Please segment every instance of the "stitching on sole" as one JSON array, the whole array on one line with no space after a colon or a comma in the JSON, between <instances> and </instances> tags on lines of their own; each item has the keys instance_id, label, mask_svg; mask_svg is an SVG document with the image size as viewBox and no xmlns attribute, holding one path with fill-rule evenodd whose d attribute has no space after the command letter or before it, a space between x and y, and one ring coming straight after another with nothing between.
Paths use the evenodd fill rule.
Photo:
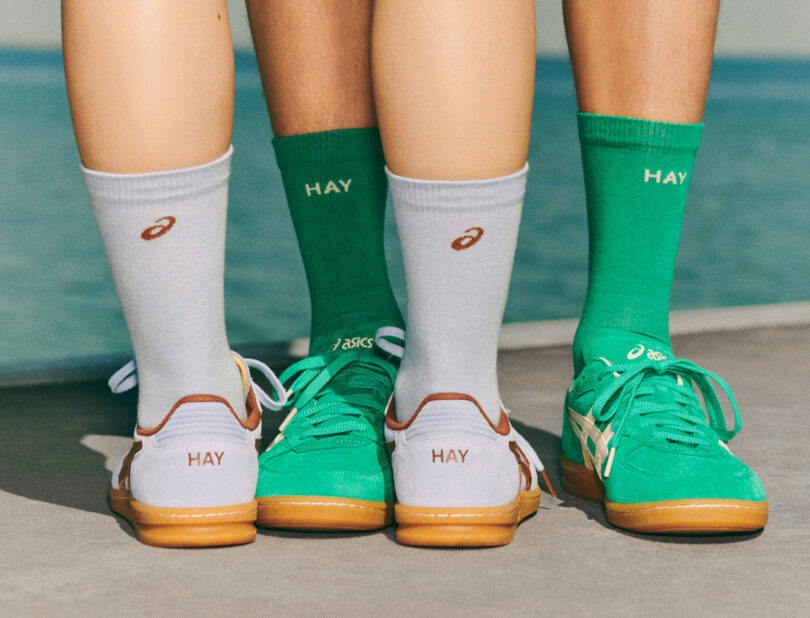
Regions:
<instances>
[{"instance_id":1,"label":"stitching on sole","mask_svg":"<svg viewBox=\"0 0 810 618\"><path fill-rule=\"evenodd\" d=\"M243 511L222 512L212 513L190 514L184 514L180 513L174 514L168 514L146 513L135 510L133 510L133 516L138 515L149 517L161 518L182 519L199 518L216 517L236 515L252 514L253 510ZM225 523L233 523L231 522L222 522Z\"/></svg>"},{"instance_id":2,"label":"stitching on sole","mask_svg":"<svg viewBox=\"0 0 810 618\"><path fill-rule=\"evenodd\" d=\"M412 513L402 514L403 517L434 518L489 518L506 516L512 514L509 512L503 512L499 513L492 513L488 514L484 513L479 514L471 513Z\"/></svg>"},{"instance_id":3,"label":"stitching on sole","mask_svg":"<svg viewBox=\"0 0 810 618\"><path fill-rule=\"evenodd\" d=\"M692 504L690 505L673 505L650 507L642 509L626 509L616 508L606 504L607 508L617 513L623 513L632 514L658 510L663 510L705 508L726 508L758 511L763 512L769 510L766 508L740 505L726 504Z\"/></svg>"},{"instance_id":4,"label":"stitching on sole","mask_svg":"<svg viewBox=\"0 0 810 618\"><path fill-rule=\"evenodd\" d=\"M641 513L659 510L667 510L697 508L726 508L767 512L769 507L762 507L728 504L698 504L676 505L669 505L649 507L642 509L631 509L619 508L609 505L605 499L605 507L615 513L620 514L632 514ZM575 474L580 478L584 478L590 480L594 478L598 479L597 471L586 464L579 464L575 462L561 462L561 467L563 470L570 471ZM568 480L569 483L576 484L576 481L564 478L563 481ZM584 474L580 467L586 469ZM586 473L590 472L594 477Z\"/></svg>"},{"instance_id":5,"label":"stitching on sole","mask_svg":"<svg viewBox=\"0 0 810 618\"><path fill-rule=\"evenodd\" d=\"M527 497L523 497L524 493L534 494L534 489L527 492L522 492L518 499L520 503L509 510L503 510L498 512L486 513L401 513L400 517L427 518L490 518L507 516L511 514L516 514L519 521L526 518L532 513L536 512L536 509L532 510L521 518L520 510L524 503L532 501L537 496L531 495Z\"/></svg>"},{"instance_id":6,"label":"stitching on sole","mask_svg":"<svg viewBox=\"0 0 810 618\"><path fill-rule=\"evenodd\" d=\"M269 503L265 503L259 502L258 506L261 510L262 507L267 508L278 505L285 505L300 506L304 505L309 506L335 506L351 508L374 511L386 511L390 509L390 507L374 507L349 503L335 502L321 502L307 501L303 502L299 501L274 501Z\"/></svg>"}]
</instances>

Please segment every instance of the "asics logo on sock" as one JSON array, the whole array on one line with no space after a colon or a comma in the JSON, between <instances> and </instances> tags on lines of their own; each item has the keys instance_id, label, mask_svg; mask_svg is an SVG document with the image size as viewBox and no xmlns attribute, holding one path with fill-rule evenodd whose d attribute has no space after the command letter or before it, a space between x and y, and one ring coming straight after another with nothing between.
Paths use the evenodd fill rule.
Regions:
<instances>
[{"instance_id":1,"label":"asics logo on sock","mask_svg":"<svg viewBox=\"0 0 810 618\"><path fill-rule=\"evenodd\" d=\"M651 171L650 169L645 169L644 180L645 183L654 182L657 184L673 184L678 185L683 184L687 177L688 173L686 172L682 172L670 171L664 175L662 170Z\"/></svg>"},{"instance_id":2,"label":"asics logo on sock","mask_svg":"<svg viewBox=\"0 0 810 618\"><path fill-rule=\"evenodd\" d=\"M315 195L327 195L333 193L348 193L352 179L344 180L338 178L337 183L331 179L322 186L320 182L316 182L312 184L305 183L305 189L308 197Z\"/></svg>"},{"instance_id":3,"label":"asics logo on sock","mask_svg":"<svg viewBox=\"0 0 810 618\"><path fill-rule=\"evenodd\" d=\"M443 448L438 450L434 449L432 451L432 463L464 463L469 450L469 449L464 450L458 449L448 449L446 452Z\"/></svg>"},{"instance_id":4,"label":"asics logo on sock","mask_svg":"<svg viewBox=\"0 0 810 618\"><path fill-rule=\"evenodd\" d=\"M224 452L205 452L204 454L199 452L195 453L188 452L188 466L191 467L195 466L202 467L207 465L216 466L221 466L221 464Z\"/></svg>"},{"instance_id":5,"label":"asics logo on sock","mask_svg":"<svg viewBox=\"0 0 810 618\"><path fill-rule=\"evenodd\" d=\"M457 251L461 251L470 248L480 240L484 233L483 229L479 227L473 227L465 230L465 234L453 240L450 247Z\"/></svg>"},{"instance_id":6,"label":"asics logo on sock","mask_svg":"<svg viewBox=\"0 0 810 618\"><path fill-rule=\"evenodd\" d=\"M156 220L153 225L143 230L141 234L141 239L148 241L158 238L164 235L172 228L176 221L175 217L171 216L166 216Z\"/></svg>"},{"instance_id":7,"label":"asics logo on sock","mask_svg":"<svg viewBox=\"0 0 810 618\"><path fill-rule=\"evenodd\" d=\"M334 351L340 349L345 350L361 348L370 349L373 347L374 339L367 337L355 337L353 338L338 338L336 342L332 345L331 350Z\"/></svg>"},{"instance_id":8,"label":"asics logo on sock","mask_svg":"<svg viewBox=\"0 0 810 618\"><path fill-rule=\"evenodd\" d=\"M646 349L644 345L639 344L627 353L627 359L632 360L640 357L646 351L646 357L651 360L659 361L668 358L664 354L658 351L650 349Z\"/></svg>"}]
</instances>

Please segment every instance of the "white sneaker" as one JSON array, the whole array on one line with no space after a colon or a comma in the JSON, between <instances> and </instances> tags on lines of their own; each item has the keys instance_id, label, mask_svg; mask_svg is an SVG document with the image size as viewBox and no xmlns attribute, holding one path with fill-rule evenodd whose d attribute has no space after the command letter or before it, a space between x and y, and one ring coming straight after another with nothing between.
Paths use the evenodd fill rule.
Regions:
<instances>
[{"instance_id":1,"label":"white sneaker","mask_svg":"<svg viewBox=\"0 0 810 618\"><path fill-rule=\"evenodd\" d=\"M392 462L397 502L395 509L398 542L409 545L436 546L491 546L508 544L512 539L517 525L539 508L540 496L536 470L540 470L551 493L555 495L538 457L527 441L514 430L505 411L501 409L498 425L494 425L474 397L460 393L435 393L425 398L406 423L397 423L393 396L387 406L385 431L387 440L393 442Z\"/></svg>"},{"instance_id":2,"label":"white sneaker","mask_svg":"<svg viewBox=\"0 0 810 618\"><path fill-rule=\"evenodd\" d=\"M261 438L261 406L276 410L286 404L286 396L279 380L265 364L233 354L242 376L247 418L242 422L225 399L214 395L192 394L179 399L157 427L147 430L136 426L132 448L121 460L113 473L110 494L110 507L131 523L139 539L145 544L168 547L188 547L230 545L252 542L256 535L255 522L257 514L255 495L258 471L257 452ZM138 381L133 360L108 381L113 392L119 393L131 389ZM249 367L258 369L269 379L279 400L273 400L250 379Z\"/></svg>"}]
</instances>

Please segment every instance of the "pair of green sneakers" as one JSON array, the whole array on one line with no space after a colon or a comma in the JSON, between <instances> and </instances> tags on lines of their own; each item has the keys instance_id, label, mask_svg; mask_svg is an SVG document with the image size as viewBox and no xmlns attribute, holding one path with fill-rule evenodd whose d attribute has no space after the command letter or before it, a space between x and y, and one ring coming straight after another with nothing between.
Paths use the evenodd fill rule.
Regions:
<instances>
[{"instance_id":1,"label":"pair of green sneakers","mask_svg":"<svg viewBox=\"0 0 810 618\"><path fill-rule=\"evenodd\" d=\"M607 332L586 349L577 375L566 396L562 440L563 488L573 495L604 503L608 520L616 526L640 532L704 534L759 530L767 521L768 505L761 482L753 472L729 451L727 443L739 430L742 422L734 396L723 380L689 361L673 357L670 347L646 336ZM337 351L301 360L282 373L291 409L272 445L260 456L257 525L300 530L375 530L392 524L395 498L392 474L383 434L384 410L393 389L398 359L377 348ZM726 393L736 416L734 428L728 431L712 380ZM702 396L703 404L696 394L695 385Z\"/></svg>"}]
</instances>

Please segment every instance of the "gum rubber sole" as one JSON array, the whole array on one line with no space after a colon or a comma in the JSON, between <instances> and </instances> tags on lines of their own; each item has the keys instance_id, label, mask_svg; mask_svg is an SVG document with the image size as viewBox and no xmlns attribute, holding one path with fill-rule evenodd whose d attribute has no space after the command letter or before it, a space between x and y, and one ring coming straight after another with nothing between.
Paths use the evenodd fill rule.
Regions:
<instances>
[{"instance_id":1,"label":"gum rubber sole","mask_svg":"<svg viewBox=\"0 0 810 618\"><path fill-rule=\"evenodd\" d=\"M605 499L604 486L594 470L561 457L563 489L570 494L590 501L604 503L607 520L615 526L636 532L672 534L721 534L739 532L754 532L764 527L768 517L768 502L730 499L685 499L638 503L616 503Z\"/></svg>"},{"instance_id":2,"label":"gum rubber sole","mask_svg":"<svg viewBox=\"0 0 810 618\"><path fill-rule=\"evenodd\" d=\"M512 503L497 507L422 507L397 504L395 508L396 521L398 525L396 533L397 541L406 545L452 547L480 547L505 545L511 542L518 524L524 519L538 510L540 501L540 488L534 490L521 492Z\"/></svg>"},{"instance_id":3,"label":"gum rubber sole","mask_svg":"<svg viewBox=\"0 0 810 618\"><path fill-rule=\"evenodd\" d=\"M364 531L381 529L393 523L394 508L391 502L365 500L325 496L267 496L257 498L258 508L257 526L297 530L320 531Z\"/></svg>"},{"instance_id":4,"label":"gum rubber sole","mask_svg":"<svg viewBox=\"0 0 810 618\"><path fill-rule=\"evenodd\" d=\"M257 512L255 500L244 504L214 507L156 507L143 504L133 499L129 491L111 488L109 496L111 508L130 522L139 540L145 544L160 547L206 547L235 545L253 542L256 537L255 521Z\"/></svg>"}]
</instances>

